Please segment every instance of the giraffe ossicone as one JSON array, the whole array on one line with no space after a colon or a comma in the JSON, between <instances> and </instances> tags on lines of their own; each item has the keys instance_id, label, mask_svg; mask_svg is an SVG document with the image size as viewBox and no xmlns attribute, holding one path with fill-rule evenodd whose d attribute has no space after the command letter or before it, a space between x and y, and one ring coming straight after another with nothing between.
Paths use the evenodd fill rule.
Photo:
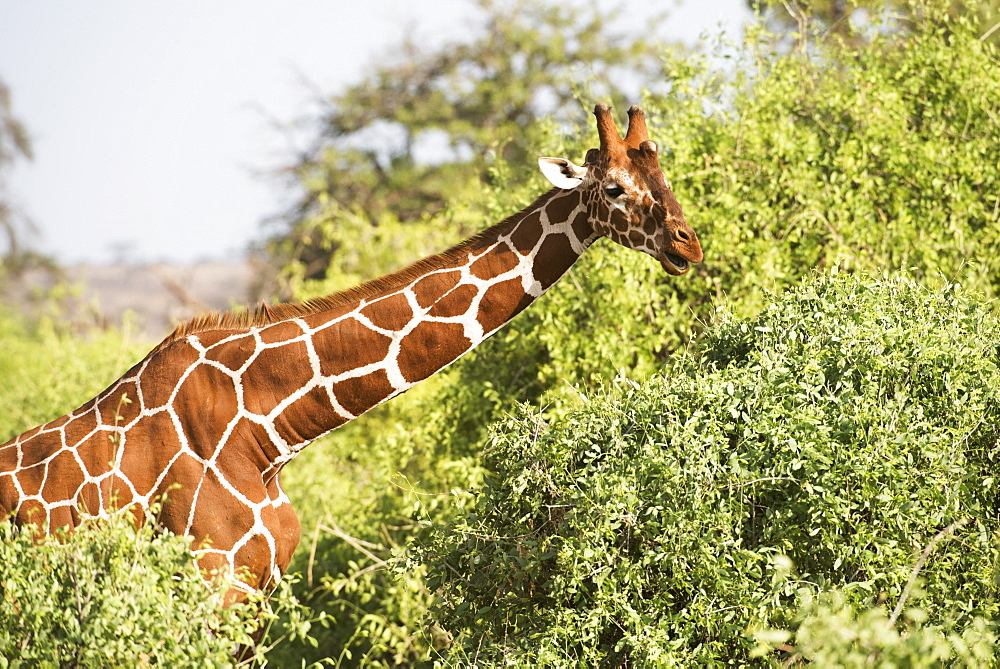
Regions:
<instances>
[{"instance_id":1,"label":"giraffe ossicone","mask_svg":"<svg viewBox=\"0 0 1000 669\"><path fill-rule=\"evenodd\" d=\"M232 569L249 591L279 580L299 540L299 522L279 481L280 470L308 443L436 373L487 338L550 288L594 241L602 236L655 257L669 274L682 275L703 258L701 247L664 177L641 110L630 107L628 131L622 139L607 104L595 107L600 148L588 151L582 167L562 158L540 158L539 168L555 186L522 211L447 250L397 272L343 292L298 304L272 305L251 313L210 315L182 325L111 386L78 409L0 445L0 515L44 531L77 525L83 517L128 508L140 519L162 498L155 521L173 533L193 535L196 554L204 569Z\"/></svg>"}]
</instances>

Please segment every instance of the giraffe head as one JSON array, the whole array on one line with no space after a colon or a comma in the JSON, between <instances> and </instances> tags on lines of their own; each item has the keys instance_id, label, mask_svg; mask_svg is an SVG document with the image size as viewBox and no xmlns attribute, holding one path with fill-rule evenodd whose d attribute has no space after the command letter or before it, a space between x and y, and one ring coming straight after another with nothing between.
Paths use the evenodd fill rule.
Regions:
<instances>
[{"instance_id":1,"label":"giraffe head","mask_svg":"<svg viewBox=\"0 0 1000 669\"><path fill-rule=\"evenodd\" d=\"M624 139L619 135L609 105L599 104L594 108L601 148L587 151L585 163L582 168L563 158L538 158L542 173L556 186L563 189L576 189L581 193L594 232L627 247L642 251L657 259L669 274L684 275L692 264L703 260L703 253L696 234L686 221L680 207L660 168L656 144L648 139L644 114L637 105L628 109L629 125Z\"/></svg>"}]
</instances>

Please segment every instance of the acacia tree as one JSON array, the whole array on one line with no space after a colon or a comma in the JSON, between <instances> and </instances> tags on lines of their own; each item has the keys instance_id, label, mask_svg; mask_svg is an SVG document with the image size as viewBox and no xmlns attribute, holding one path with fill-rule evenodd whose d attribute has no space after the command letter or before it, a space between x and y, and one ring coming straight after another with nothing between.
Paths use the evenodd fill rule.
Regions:
<instances>
[{"instance_id":1,"label":"acacia tree","mask_svg":"<svg viewBox=\"0 0 1000 669\"><path fill-rule=\"evenodd\" d=\"M509 3L496 0L475 0L485 18L481 29L468 40L427 49L409 39L396 51L396 57L374 68L363 81L329 97L311 148L290 170L298 196L268 248L281 265L298 262L305 277L323 278L340 241L317 233L317 221L326 218L332 202L343 216L359 217L378 225L387 216L404 223L419 220L439 211L458 193L490 175L489 167L496 156L518 165L535 151L539 118L577 119L586 114L577 97L605 99L623 109L640 88L663 82L660 57L664 46L639 35L622 34L614 25L613 9L566 7L530 0Z\"/></svg>"},{"instance_id":2,"label":"acacia tree","mask_svg":"<svg viewBox=\"0 0 1000 669\"><path fill-rule=\"evenodd\" d=\"M8 187L8 175L12 166L20 159L29 159L33 157L30 139L25 127L13 114L10 88L0 78L0 233L6 240L6 249L2 255L4 267L10 270L16 270L24 264L25 254L23 250L23 241L26 234L34 231L30 221L18 208L14 203Z\"/></svg>"}]
</instances>

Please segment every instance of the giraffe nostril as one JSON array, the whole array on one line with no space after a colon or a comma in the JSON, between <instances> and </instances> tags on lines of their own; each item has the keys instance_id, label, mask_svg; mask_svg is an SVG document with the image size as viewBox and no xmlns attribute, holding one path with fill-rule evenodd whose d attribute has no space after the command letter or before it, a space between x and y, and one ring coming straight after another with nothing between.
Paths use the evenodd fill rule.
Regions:
<instances>
[{"instance_id":1,"label":"giraffe nostril","mask_svg":"<svg viewBox=\"0 0 1000 669\"><path fill-rule=\"evenodd\" d=\"M684 242L691 242L691 235L686 231L682 229L674 229L674 237L678 240Z\"/></svg>"}]
</instances>

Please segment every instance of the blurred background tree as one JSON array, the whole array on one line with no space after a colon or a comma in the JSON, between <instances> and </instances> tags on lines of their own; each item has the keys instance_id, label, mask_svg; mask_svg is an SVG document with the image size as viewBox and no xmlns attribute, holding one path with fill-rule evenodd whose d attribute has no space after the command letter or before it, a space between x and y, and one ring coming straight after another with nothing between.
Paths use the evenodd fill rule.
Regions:
<instances>
[{"instance_id":1,"label":"blurred background tree","mask_svg":"<svg viewBox=\"0 0 1000 669\"><path fill-rule=\"evenodd\" d=\"M914 3L908 0L747 0L747 5L764 17L772 30L779 34L793 28L801 33L804 26L809 25L812 30L842 39L859 40L865 32L857 30L858 25L877 15L893 16L903 20L896 28L906 30L906 20L927 9L927 3ZM1000 32L996 27L1000 19L1000 0L983 0L973 3L962 0L940 0L939 5L947 7L952 17L971 16L985 39L1000 40Z\"/></svg>"},{"instance_id":2,"label":"blurred background tree","mask_svg":"<svg viewBox=\"0 0 1000 669\"><path fill-rule=\"evenodd\" d=\"M599 9L596 3L567 7L530 0L511 2L476 0L485 15L485 28L467 41L428 49L411 38L359 83L327 98L311 147L287 172L297 191L296 201L278 221L278 228L265 247L277 266L295 266L301 278L326 279L333 255L346 237L336 231L344 224L373 225L417 222L442 211L448 202L463 199L461 195L492 181L490 169L497 157L516 165L532 161L538 146L540 119L558 119L575 126L590 110L581 108L576 98L609 100L621 110L637 97L641 86L663 81L661 61L663 45L642 35L622 35L614 22L615 8ZM374 267L372 273L392 268Z\"/></svg>"},{"instance_id":3,"label":"blurred background tree","mask_svg":"<svg viewBox=\"0 0 1000 669\"><path fill-rule=\"evenodd\" d=\"M33 157L31 141L25 126L13 113L12 97L10 89L4 81L0 78L0 235L5 241L5 248L0 255L3 261L0 271L0 278L7 273L15 273L23 269L38 258L26 249L26 239L35 232L34 226L27 216L17 205L9 188L9 174L14 165L20 160L29 160Z\"/></svg>"}]
</instances>

